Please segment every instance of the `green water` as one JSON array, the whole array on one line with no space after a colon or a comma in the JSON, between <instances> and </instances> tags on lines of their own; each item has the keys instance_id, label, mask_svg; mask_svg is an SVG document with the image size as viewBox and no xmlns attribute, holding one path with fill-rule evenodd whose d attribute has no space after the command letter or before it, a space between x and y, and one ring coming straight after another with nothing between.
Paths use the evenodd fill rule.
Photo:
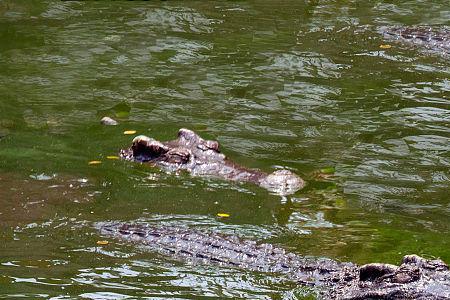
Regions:
<instances>
[{"instance_id":1,"label":"green water","mask_svg":"<svg viewBox=\"0 0 450 300\"><path fill-rule=\"evenodd\" d=\"M138 219L194 227L274 243L301 255L311 255L361 263L380 261L397 263L403 255L413 253L450 260L450 87L448 58L384 39L378 32L379 25L450 24L448 1L404 1L401 5L388 1L187 1L105 2L2 1L0 10L0 298L105 299L150 298L205 299L228 298L267 299L301 299L309 292L275 274L261 274L217 266L193 265L144 251L138 247L113 241L102 247L95 243L103 238L91 227L95 221ZM284 199L253 185L164 173L151 167L106 158L131 143L132 136L122 134L127 129L162 140L173 139L180 127L192 128L205 138L219 140L223 152L239 164L269 172L286 166L309 182L305 189ZM119 126L101 126L99 120L107 114L120 122ZM216 213L228 213L231 217L219 220ZM319 171L334 168L332 176ZM380 49L381 44L391 44L391 49ZM102 164L88 165L98 159Z\"/></svg>"}]
</instances>

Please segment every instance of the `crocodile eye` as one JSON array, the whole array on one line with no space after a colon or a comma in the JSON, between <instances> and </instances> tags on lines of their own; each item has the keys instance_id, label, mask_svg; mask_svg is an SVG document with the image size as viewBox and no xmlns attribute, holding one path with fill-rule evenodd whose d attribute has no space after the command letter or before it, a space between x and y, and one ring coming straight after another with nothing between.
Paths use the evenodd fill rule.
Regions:
<instances>
[{"instance_id":1,"label":"crocodile eye","mask_svg":"<svg viewBox=\"0 0 450 300\"><path fill-rule=\"evenodd\" d=\"M181 128L178 133L178 137L181 138L182 138L188 141L196 142L202 140L194 131L188 129L182 128Z\"/></svg>"}]
</instances>

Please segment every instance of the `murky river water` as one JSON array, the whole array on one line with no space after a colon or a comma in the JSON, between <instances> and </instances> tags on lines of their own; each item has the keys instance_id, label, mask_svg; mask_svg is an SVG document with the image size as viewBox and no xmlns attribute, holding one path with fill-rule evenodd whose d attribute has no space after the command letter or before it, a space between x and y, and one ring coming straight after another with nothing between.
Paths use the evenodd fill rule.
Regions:
<instances>
[{"instance_id":1,"label":"murky river water","mask_svg":"<svg viewBox=\"0 0 450 300\"><path fill-rule=\"evenodd\" d=\"M92 228L93 222L111 220L141 220L191 226L273 243L299 254L329 257L337 260L364 263L375 261L398 262L404 254L415 253L450 261L450 68L448 57L382 39L378 26L398 24L450 24L448 1L404 1L402 5L379 1L237 1L67 2L45 1L0 1L0 298L107 299L143 298L212 299L218 298L295 299L305 297L307 290L278 276L212 266L187 264L115 241L101 247L95 243L103 238ZM219 140L223 152L240 164L269 172L281 166L294 170L309 183L305 189L284 199L256 186L166 173L149 167L106 158L129 144L132 137L122 134L128 129L163 140L174 138L180 126L196 130L206 138ZM106 114L119 120L119 126L101 126L98 121ZM225 219L215 217L221 212L231 215ZM88 165L98 159L102 164Z\"/></svg>"}]
</instances>

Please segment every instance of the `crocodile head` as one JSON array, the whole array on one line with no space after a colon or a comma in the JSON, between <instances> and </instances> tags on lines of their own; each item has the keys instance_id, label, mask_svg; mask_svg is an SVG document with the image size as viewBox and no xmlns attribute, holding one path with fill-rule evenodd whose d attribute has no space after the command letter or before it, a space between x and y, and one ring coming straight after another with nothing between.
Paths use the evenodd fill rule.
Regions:
<instances>
[{"instance_id":1,"label":"crocodile head","mask_svg":"<svg viewBox=\"0 0 450 300\"><path fill-rule=\"evenodd\" d=\"M350 280L342 284L337 284L333 290L334 294L329 297L343 299L446 299L450 299L450 276L449 267L442 261L437 259L433 260L426 259L417 255L405 255L400 266L378 263L372 263L359 267L355 280Z\"/></svg>"},{"instance_id":2,"label":"crocodile head","mask_svg":"<svg viewBox=\"0 0 450 300\"><path fill-rule=\"evenodd\" d=\"M422 26L380 26L379 31L386 39L406 44L412 46L416 46L426 52L442 55L447 58L450 54L450 27L446 26L434 26L424 25Z\"/></svg>"},{"instance_id":3,"label":"crocodile head","mask_svg":"<svg viewBox=\"0 0 450 300\"><path fill-rule=\"evenodd\" d=\"M183 128L179 130L177 139L169 141L161 142L149 137L142 135L135 137L130 148L121 150L120 155L122 159L148 163L170 171L185 170L196 176L212 176L234 181L255 183L276 194L285 195L293 194L304 186L304 182L300 177L288 170L279 170L269 174L262 171L243 167L227 159L225 155L220 152L219 145L217 141L203 139L193 131Z\"/></svg>"},{"instance_id":4,"label":"crocodile head","mask_svg":"<svg viewBox=\"0 0 450 300\"><path fill-rule=\"evenodd\" d=\"M142 135L137 136L133 139L131 147L120 151L120 157L124 159L133 161L154 163L160 165L173 166L184 166L186 167L196 161L201 164L211 163L225 160L225 156L219 152L219 145L217 141L204 140L191 130L185 129L180 129L176 140L165 142L161 142L149 137Z\"/></svg>"}]
</instances>

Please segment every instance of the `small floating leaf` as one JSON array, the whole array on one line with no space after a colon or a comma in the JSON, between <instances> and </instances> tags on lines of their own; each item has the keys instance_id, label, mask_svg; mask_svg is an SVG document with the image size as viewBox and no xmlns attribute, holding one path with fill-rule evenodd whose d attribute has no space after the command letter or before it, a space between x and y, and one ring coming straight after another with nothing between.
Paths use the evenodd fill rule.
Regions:
<instances>
[{"instance_id":1,"label":"small floating leaf","mask_svg":"<svg viewBox=\"0 0 450 300\"><path fill-rule=\"evenodd\" d=\"M120 158L118 156L110 155L111 156L107 156L106 158L112 160L117 160Z\"/></svg>"},{"instance_id":2,"label":"small floating leaf","mask_svg":"<svg viewBox=\"0 0 450 300\"><path fill-rule=\"evenodd\" d=\"M217 216L222 218L226 218L230 217L230 215L226 213L218 213Z\"/></svg>"},{"instance_id":3,"label":"small floating leaf","mask_svg":"<svg viewBox=\"0 0 450 300\"><path fill-rule=\"evenodd\" d=\"M100 164L103 162L96 160L92 161L90 161L89 160L88 165L95 165Z\"/></svg>"},{"instance_id":4,"label":"small floating leaf","mask_svg":"<svg viewBox=\"0 0 450 300\"><path fill-rule=\"evenodd\" d=\"M126 135L131 135L136 133L136 130L127 130L122 133Z\"/></svg>"},{"instance_id":5,"label":"small floating leaf","mask_svg":"<svg viewBox=\"0 0 450 300\"><path fill-rule=\"evenodd\" d=\"M388 49L392 48L392 46L388 44L382 44L378 47L381 49Z\"/></svg>"},{"instance_id":6,"label":"small floating leaf","mask_svg":"<svg viewBox=\"0 0 450 300\"><path fill-rule=\"evenodd\" d=\"M110 243L108 241L104 240L100 240L96 242L98 246L99 245L107 245Z\"/></svg>"},{"instance_id":7,"label":"small floating leaf","mask_svg":"<svg viewBox=\"0 0 450 300\"><path fill-rule=\"evenodd\" d=\"M320 169L320 172L324 174L334 174L335 172L335 168L333 167L328 167Z\"/></svg>"}]
</instances>

